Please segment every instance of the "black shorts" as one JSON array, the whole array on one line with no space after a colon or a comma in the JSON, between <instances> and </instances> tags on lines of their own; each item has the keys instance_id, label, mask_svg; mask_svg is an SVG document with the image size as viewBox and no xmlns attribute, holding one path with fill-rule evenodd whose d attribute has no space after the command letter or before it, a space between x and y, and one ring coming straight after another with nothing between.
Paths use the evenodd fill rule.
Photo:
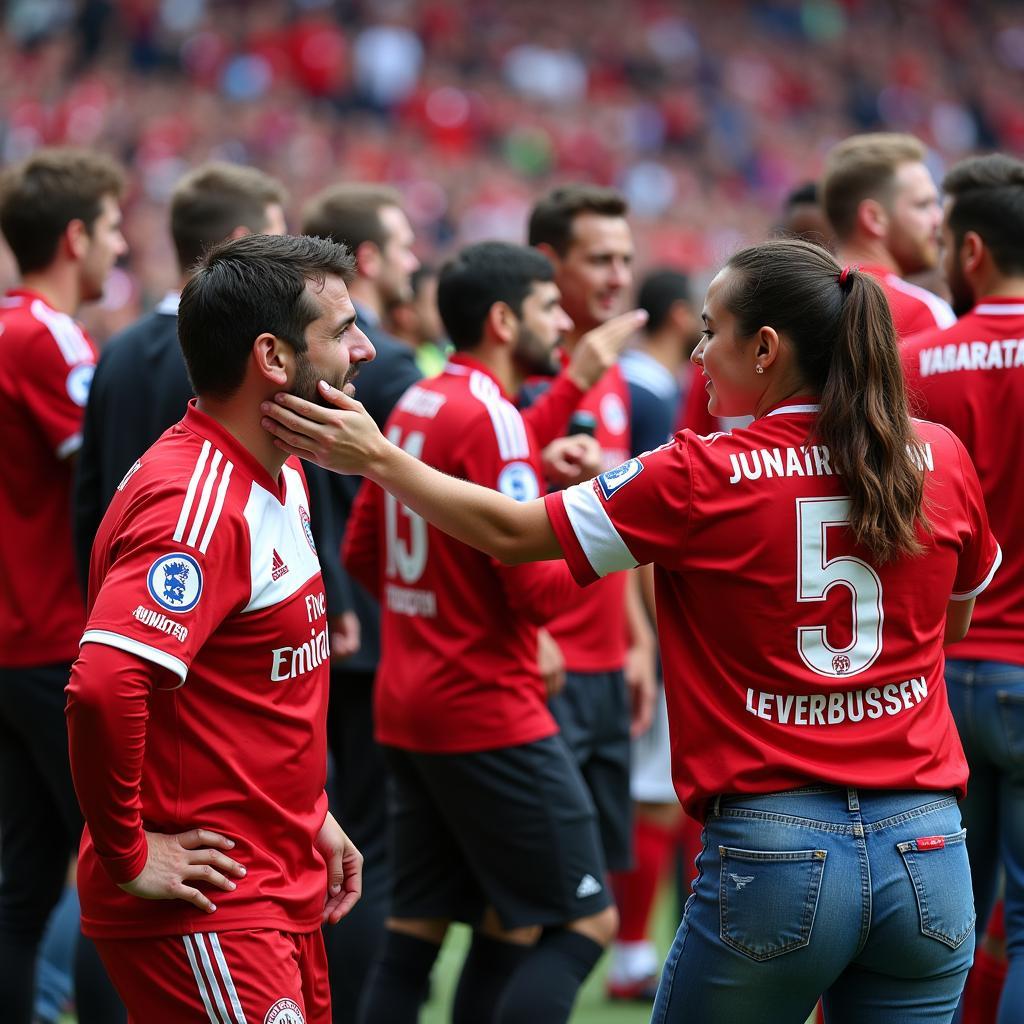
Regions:
<instances>
[{"instance_id":1,"label":"black shorts","mask_svg":"<svg viewBox=\"0 0 1024 1024\"><path fill-rule=\"evenodd\" d=\"M401 919L452 919L478 925L487 906L493 906L506 930L533 925L556 926L598 913L611 905L595 810L576 764L559 736L523 745L473 753L425 754L385 747L390 770L389 811L393 878L391 915Z\"/></svg>"},{"instance_id":2,"label":"black shorts","mask_svg":"<svg viewBox=\"0 0 1024 1024\"><path fill-rule=\"evenodd\" d=\"M559 726L563 737L578 765L595 804L606 863L611 871L627 871L632 865L632 803L630 785L630 709L623 671L596 673L567 672L565 688L549 701L549 707Z\"/></svg>"}]
</instances>

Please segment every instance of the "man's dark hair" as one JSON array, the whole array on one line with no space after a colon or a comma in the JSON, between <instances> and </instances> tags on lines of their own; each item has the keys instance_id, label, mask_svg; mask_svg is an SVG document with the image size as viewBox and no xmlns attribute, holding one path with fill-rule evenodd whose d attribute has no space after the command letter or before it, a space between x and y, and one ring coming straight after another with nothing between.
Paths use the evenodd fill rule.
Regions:
<instances>
[{"instance_id":1,"label":"man's dark hair","mask_svg":"<svg viewBox=\"0 0 1024 1024\"><path fill-rule=\"evenodd\" d=\"M624 196L615 189L586 184L571 184L554 189L534 206L529 220L528 241L531 247L547 243L560 258L567 253L573 240L573 224L577 216L587 213L608 217L625 217L628 212L628 204Z\"/></svg>"},{"instance_id":2,"label":"man's dark hair","mask_svg":"<svg viewBox=\"0 0 1024 1024\"><path fill-rule=\"evenodd\" d=\"M684 273L671 269L660 269L649 273L645 278L639 291L637 305L648 313L648 320L644 331L649 334L654 334L663 327L674 305L678 302L691 302L691 289L689 279Z\"/></svg>"},{"instance_id":3,"label":"man's dark hair","mask_svg":"<svg viewBox=\"0 0 1024 1024\"><path fill-rule=\"evenodd\" d=\"M354 260L345 245L314 237L252 234L217 244L206 252L181 294L178 316L178 336L195 394L228 397L241 386L254 341L261 333L270 333L288 342L298 354L306 351L305 328L321 315L319 304L306 288L308 282L321 289L328 275L338 275L348 282L354 274Z\"/></svg>"},{"instance_id":4,"label":"man's dark hair","mask_svg":"<svg viewBox=\"0 0 1024 1024\"><path fill-rule=\"evenodd\" d=\"M122 192L124 180L121 169L111 158L94 152L71 148L40 149L23 161L5 172L0 180L0 228L15 257L21 274L44 270L54 261L59 241L70 222L80 219L90 234L101 211L101 201L106 195L118 200Z\"/></svg>"},{"instance_id":5,"label":"man's dark hair","mask_svg":"<svg viewBox=\"0 0 1024 1024\"><path fill-rule=\"evenodd\" d=\"M183 177L174 189L170 206L170 228L181 272L187 271L198 261L208 246L224 240L238 227L244 227L254 233L262 233L267 228L267 208L274 204L283 205L286 199L286 191L275 179L254 168L218 161L202 165Z\"/></svg>"},{"instance_id":6,"label":"man's dark hair","mask_svg":"<svg viewBox=\"0 0 1024 1024\"><path fill-rule=\"evenodd\" d=\"M401 207L401 196L395 189L379 185L354 183L333 186L321 191L308 202L303 211L301 229L303 233L344 243L354 254L364 242L370 242L383 249L388 239L379 211L386 207Z\"/></svg>"},{"instance_id":7,"label":"man's dark hair","mask_svg":"<svg viewBox=\"0 0 1024 1024\"><path fill-rule=\"evenodd\" d=\"M554 275L550 261L535 249L508 243L491 241L468 246L442 268L438 282L437 305L443 324L454 347L458 350L472 349L481 342L488 313L496 302L505 302L517 317L521 316L523 301L530 293L535 283L553 281Z\"/></svg>"},{"instance_id":8,"label":"man's dark hair","mask_svg":"<svg viewBox=\"0 0 1024 1024\"><path fill-rule=\"evenodd\" d=\"M958 250L967 231L975 231L987 247L999 272L1005 275L1024 274L1024 162L1001 153L966 159L953 167L943 180L943 190L952 200L949 216L949 224Z\"/></svg>"},{"instance_id":9,"label":"man's dark hair","mask_svg":"<svg viewBox=\"0 0 1024 1024\"><path fill-rule=\"evenodd\" d=\"M808 181L794 188L787 196L784 202L784 209L788 210L796 205L809 205L820 206L819 185L814 181Z\"/></svg>"}]
</instances>

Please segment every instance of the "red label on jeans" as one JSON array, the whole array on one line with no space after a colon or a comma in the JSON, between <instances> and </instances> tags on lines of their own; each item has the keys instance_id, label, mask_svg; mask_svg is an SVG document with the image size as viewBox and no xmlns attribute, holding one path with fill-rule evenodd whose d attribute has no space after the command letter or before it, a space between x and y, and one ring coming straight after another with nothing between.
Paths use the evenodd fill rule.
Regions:
<instances>
[{"instance_id":1,"label":"red label on jeans","mask_svg":"<svg viewBox=\"0 0 1024 1024\"><path fill-rule=\"evenodd\" d=\"M928 837L918 838L916 841L917 849L920 851L938 849L944 848L945 844L944 836L932 836Z\"/></svg>"}]
</instances>

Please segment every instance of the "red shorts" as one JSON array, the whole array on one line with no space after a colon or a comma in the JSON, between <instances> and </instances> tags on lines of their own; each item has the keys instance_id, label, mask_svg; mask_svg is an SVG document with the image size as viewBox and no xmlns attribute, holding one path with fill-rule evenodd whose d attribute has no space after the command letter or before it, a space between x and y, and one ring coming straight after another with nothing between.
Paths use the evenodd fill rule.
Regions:
<instances>
[{"instance_id":1,"label":"red shorts","mask_svg":"<svg viewBox=\"0 0 1024 1024\"><path fill-rule=\"evenodd\" d=\"M287 933L270 930L244 930L137 939L95 939L95 943L112 980L129 1012L129 1024L331 1024L331 1016L327 961L320 929L309 933Z\"/></svg>"}]
</instances>

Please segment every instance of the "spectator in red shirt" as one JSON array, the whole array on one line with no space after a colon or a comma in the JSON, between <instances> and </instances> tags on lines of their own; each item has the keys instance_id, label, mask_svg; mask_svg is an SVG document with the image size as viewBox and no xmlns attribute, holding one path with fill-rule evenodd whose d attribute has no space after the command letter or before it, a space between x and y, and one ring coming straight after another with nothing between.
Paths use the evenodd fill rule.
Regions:
<instances>
[{"instance_id":1,"label":"spectator in red shirt","mask_svg":"<svg viewBox=\"0 0 1024 1024\"><path fill-rule=\"evenodd\" d=\"M849 137L829 152L822 182L822 201L836 238L837 259L846 266L855 264L878 279L887 297L898 336L902 339L925 329L951 326L956 316L945 300L903 278L936 267L939 259L939 228L941 217L937 188L925 163L926 149L914 136L892 133L876 133Z\"/></svg>"},{"instance_id":2,"label":"spectator in red shirt","mask_svg":"<svg viewBox=\"0 0 1024 1024\"><path fill-rule=\"evenodd\" d=\"M77 847L83 825L68 767L63 693L84 623L84 605L74 568L71 521L72 466L81 443L82 419L97 356L92 341L72 318L81 304L100 298L106 278L127 247L120 230L122 171L111 160L82 150L43 150L7 172L0 187L0 227L17 261L21 277L19 285L6 294L0 308L0 418L6 453L0 488L0 672L0 1006L18 1024L30 1019L37 947L50 912L62 892L70 858ZM87 999L82 1002L83 1019L89 1015Z\"/></svg>"}]
</instances>

